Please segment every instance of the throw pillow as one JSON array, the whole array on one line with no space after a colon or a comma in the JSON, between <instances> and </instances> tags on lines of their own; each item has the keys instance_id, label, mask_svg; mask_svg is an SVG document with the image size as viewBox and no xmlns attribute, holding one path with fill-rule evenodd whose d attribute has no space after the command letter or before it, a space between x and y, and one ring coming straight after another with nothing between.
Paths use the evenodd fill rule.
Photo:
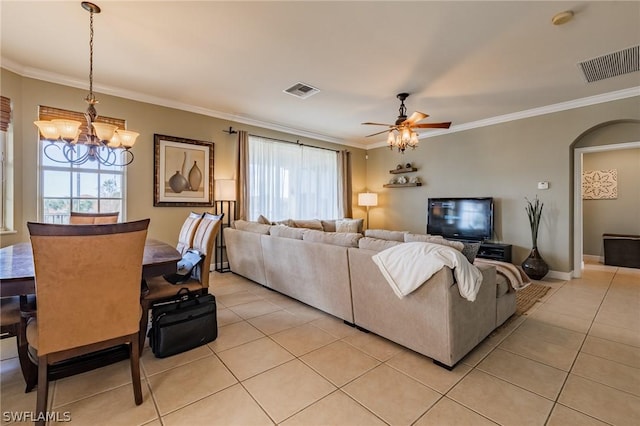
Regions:
<instances>
[{"instance_id":1,"label":"throw pillow","mask_svg":"<svg viewBox=\"0 0 640 426\"><path fill-rule=\"evenodd\" d=\"M270 225L272 224L265 216L261 215L260 215L257 220L257 222L263 224Z\"/></svg>"},{"instance_id":2,"label":"throw pillow","mask_svg":"<svg viewBox=\"0 0 640 426\"><path fill-rule=\"evenodd\" d=\"M462 253L467 259L472 265L473 263L479 250L481 244L480 242L474 243L467 242L463 242L464 248L463 246Z\"/></svg>"},{"instance_id":3,"label":"throw pillow","mask_svg":"<svg viewBox=\"0 0 640 426\"><path fill-rule=\"evenodd\" d=\"M336 232L343 233L356 233L360 232L360 224L363 219L337 219L336 222Z\"/></svg>"},{"instance_id":4,"label":"throw pillow","mask_svg":"<svg viewBox=\"0 0 640 426\"><path fill-rule=\"evenodd\" d=\"M293 227L298 228L303 228L316 230L323 231L323 227L321 221L316 219L311 219L313 220L293 220Z\"/></svg>"},{"instance_id":5,"label":"throw pillow","mask_svg":"<svg viewBox=\"0 0 640 426\"><path fill-rule=\"evenodd\" d=\"M336 232L336 220L321 220L322 227L325 232Z\"/></svg>"}]
</instances>

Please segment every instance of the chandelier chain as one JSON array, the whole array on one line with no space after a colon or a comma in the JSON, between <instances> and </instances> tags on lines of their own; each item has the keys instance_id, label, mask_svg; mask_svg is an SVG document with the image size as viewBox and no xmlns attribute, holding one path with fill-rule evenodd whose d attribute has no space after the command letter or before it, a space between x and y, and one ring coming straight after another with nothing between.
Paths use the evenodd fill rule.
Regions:
<instances>
[{"instance_id":1,"label":"chandelier chain","mask_svg":"<svg viewBox=\"0 0 640 426\"><path fill-rule=\"evenodd\" d=\"M94 100L93 89L93 50L94 28L93 30L94 13L90 11L90 39L89 43L90 51L90 62L89 85L89 94L88 99L92 101Z\"/></svg>"}]
</instances>

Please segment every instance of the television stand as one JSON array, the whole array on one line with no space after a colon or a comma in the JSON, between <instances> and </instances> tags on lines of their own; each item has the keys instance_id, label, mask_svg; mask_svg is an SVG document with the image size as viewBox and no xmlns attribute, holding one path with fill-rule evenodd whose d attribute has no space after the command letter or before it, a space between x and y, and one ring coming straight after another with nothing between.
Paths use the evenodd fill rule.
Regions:
<instances>
[{"instance_id":1,"label":"television stand","mask_svg":"<svg viewBox=\"0 0 640 426\"><path fill-rule=\"evenodd\" d=\"M511 263L512 259L512 244L504 244L485 241L481 243L479 250L476 257L501 261Z\"/></svg>"}]
</instances>

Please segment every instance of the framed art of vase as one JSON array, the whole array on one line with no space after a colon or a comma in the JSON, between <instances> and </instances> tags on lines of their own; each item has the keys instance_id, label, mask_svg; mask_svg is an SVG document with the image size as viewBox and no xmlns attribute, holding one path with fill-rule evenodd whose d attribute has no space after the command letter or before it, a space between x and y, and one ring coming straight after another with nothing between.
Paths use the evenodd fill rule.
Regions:
<instances>
[{"instance_id":1,"label":"framed art of vase","mask_svg":"<svg viewBox=\"0 0 640 426\"><path fill-rule=\"evenodd\" d=\"M165 207L198 206L213 206L214 146L213 142L194 140L169 136L154 134L154 206Z\"/></svg>"}]
</instances>

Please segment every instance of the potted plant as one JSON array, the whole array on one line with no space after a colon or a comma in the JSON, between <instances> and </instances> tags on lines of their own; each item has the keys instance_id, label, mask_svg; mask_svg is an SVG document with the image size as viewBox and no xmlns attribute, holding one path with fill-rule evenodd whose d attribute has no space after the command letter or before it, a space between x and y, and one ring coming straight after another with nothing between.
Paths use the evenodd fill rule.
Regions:
<instances>
[{"instance_id":1,"label":"potted plant","mask_svg":"<svg viewBox=\"0 0 640 426\"><path fill-rule=\"evenodd\" d=\"M537 246L538 233L541 220L544 203L539 200L537 196L533 202L527 198L526 199L527 204L525 208L529 220L532 242L532 248L531 252L521 265L526 274L531 278L536 280L540 280L547 274L549 269L547 264L539 253Z\"/></svg>"}]
</instances>

